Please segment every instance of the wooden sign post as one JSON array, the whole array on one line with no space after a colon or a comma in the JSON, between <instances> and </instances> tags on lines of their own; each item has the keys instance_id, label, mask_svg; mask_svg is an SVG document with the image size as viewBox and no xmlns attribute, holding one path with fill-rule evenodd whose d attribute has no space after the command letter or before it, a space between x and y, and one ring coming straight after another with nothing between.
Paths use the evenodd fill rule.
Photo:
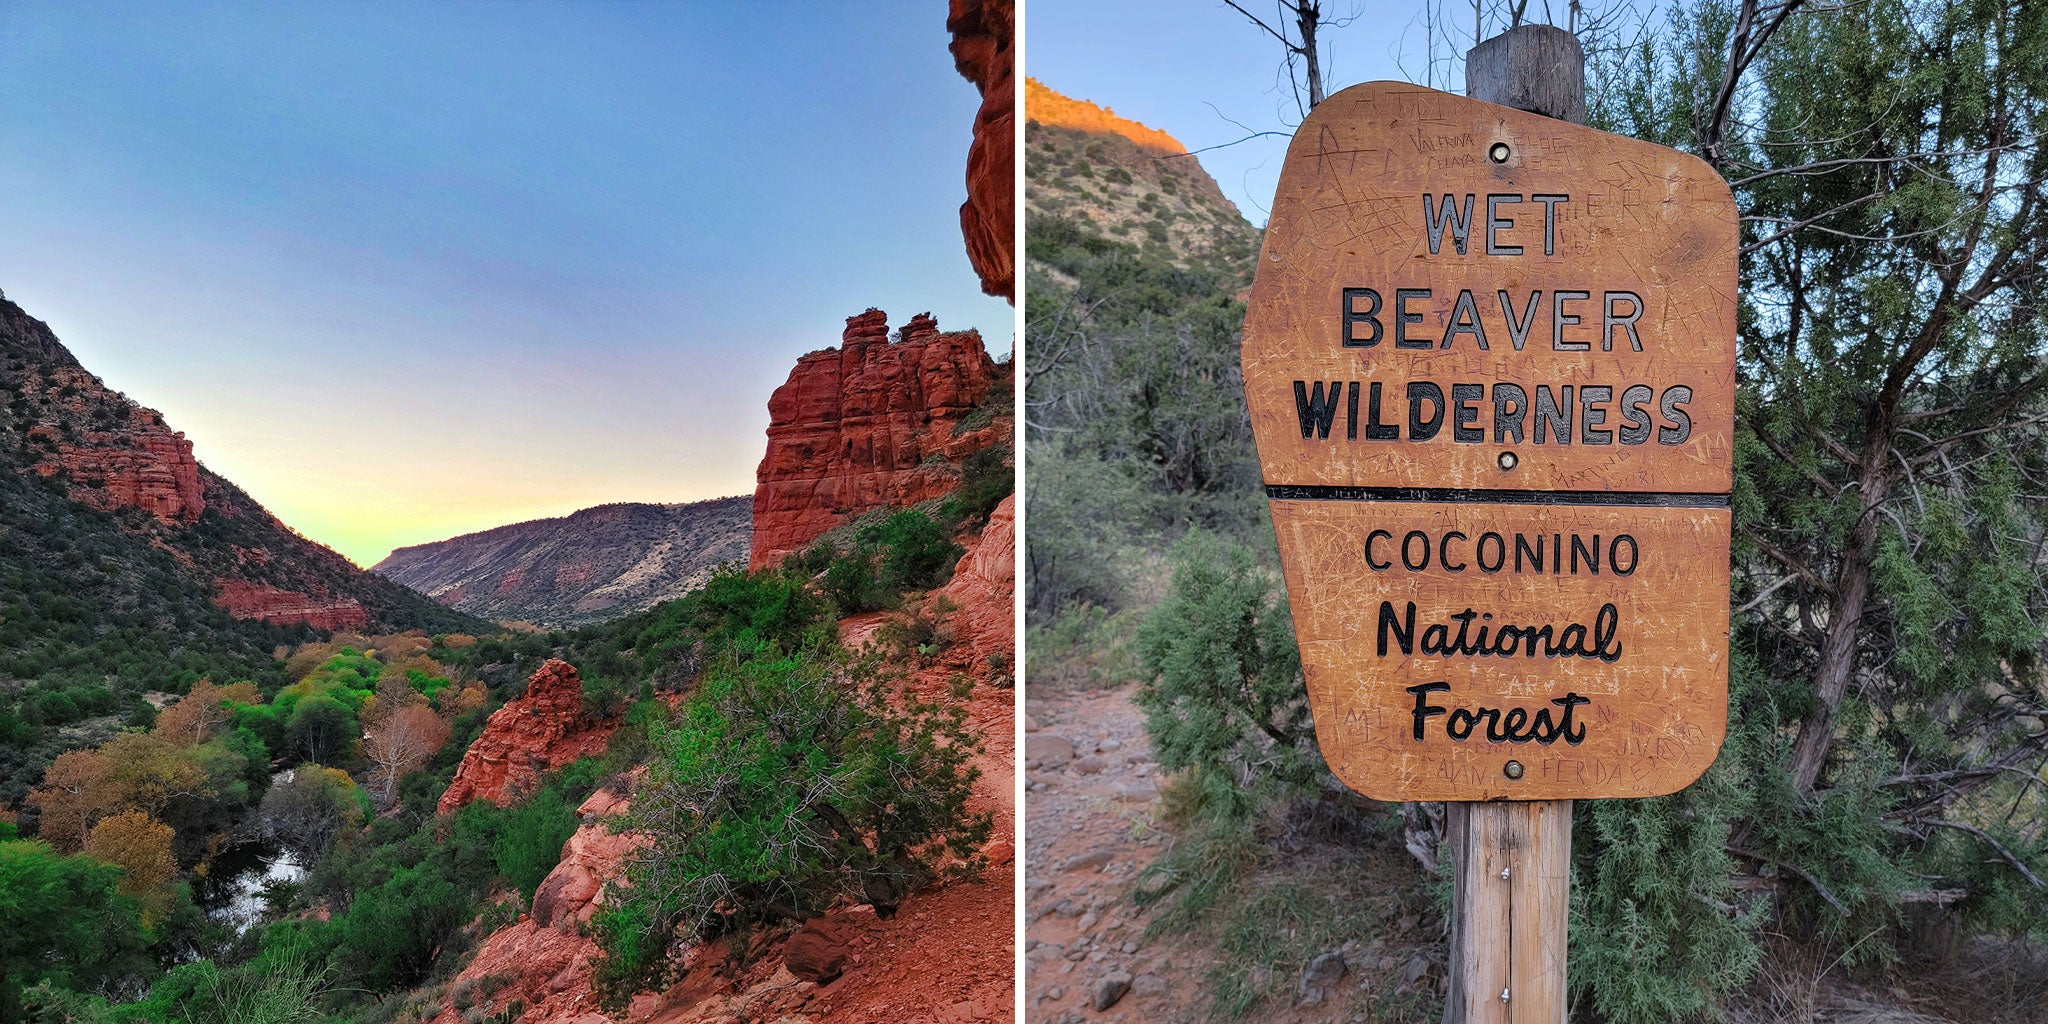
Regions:
<instances>
[{"instance_id":1,"label":"wooden sign post","mask_svg":"<svg viewBox=\"0 0 2048 1024\"><path fill-rule=\"evenodd\" d=\"M1679 152L1515 108L1384 81L1348 88L1319 104L1294 135L1272 209L1244 331L1242 368L1320 746L1335 775L1376 800L1445 802L1457 885L1446 1021L1563 1021L1570 799L1664 795L1692 783L1714 760L1725 731L1738 218L1729 189L1705 163ZM1498 68L1507 88L1475 82L1477 95L1553 97L1572 93L1545 82L1578 47L1562 30L1521 28L1473 51L1474 75Z\"/></svg>"}]
</instances>

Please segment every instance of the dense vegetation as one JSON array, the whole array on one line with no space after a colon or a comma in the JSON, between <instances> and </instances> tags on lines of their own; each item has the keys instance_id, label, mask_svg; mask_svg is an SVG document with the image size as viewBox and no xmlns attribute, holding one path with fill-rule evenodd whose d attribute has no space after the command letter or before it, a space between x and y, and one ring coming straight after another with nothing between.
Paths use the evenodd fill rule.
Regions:
<instances>
[{"instance_id":1,"label":"dense vegetation","mask_svg":"<svg viewBox=\"0 0 2048 1024\"><path fill-rule=\"evenodd\" d=\"M0 296L0 807L18 806L55 753L103 741L124 725L147 726L157 704L186 692L200 678L250 680L270 689L285 683L274 652L315 638L314 630L235 619L214 602L217 579L227 577L290 591L348 596L361 604L373 630L475 631L485 624L352 566L345 559L290 532L233 484L200 470L208 505L195 523L168 525L133 507L104 512L67 498L63 472L44 478L33 468L58 445L114 444L138 422L157 423L153 415L89 378L44 326Z\"/></svg>"},{"instance_id":2,"label":"dense vegetation","mask_svg":"<svg viewBox=\"0 0 2048 1024\"><path fill-rule=\"evenodd\" d=\"M632 861L626 897L593 922L609 957L599 970L598 985L607 1005L622 1010L632 994L670 981L680 964L671 955L679 940L700 941L731 935L733 956L744 956L755 927L815 917L845 897L866 901L886 916L948 856L956 867L972 867L974 852L991 833L992 817L965 807L976 771L967 762L977 747L958 703L921 701L897 689L875 654L852 662L837 649L816 604L784 601L771 591L708 637L709 668L672 728L662 733L630 824L658 839ZM786 649L780 639L799 636L799 643Z\"/></svg>"},{"instance_id":3,"label":"dense vegetation","mask_svg":"<svg viewBox=\"0 0 2048 1024\"><path fill-rule=\"evenodd\" d=\"M374 1022L431 1017L479 940L526 909L580 822L575 809L601 785L624 791L626 772L645 764L645 807L624 825L653 835L629 869L650 882L593 924L605 950L605 994L619 1000L665 980L686 943L803 919L850 895L887 909L946 865L970 865L992 822L966 810L975 744L956 705L908 698L875 651L857 660L837 648L833 602L821 591L834 559L817 569L723 570L689 596L599 627L548 635L343 635L299 644L248 681L194 681L186 698L98 745L57 755L0 837L0 917L25 923L0 940L0 1022L70 1020L178 1024L280 1020ZM558 655L582 666L584 718L617 724L605 751L548 774L507 807L476 800L447 815L435 812L463 754L493 708L517 696L538 663ZM850 550L893 587L940 583L961 551L937 520L912 509L855 529ZM269 886L262 920L241 933L210 913L209 873L228 874L251 843L289 852L306 870L302 878ZM962 525L983 519L1003 491L984 473L935 511Z\"/></svg>"},{"instance_id":4,"label":"dense vegetation","mask_svg":"<svg viewBox=\"0 0 2048 1024\"><path fill-rule=\"evenodd\" d=\"M1991 960L2014 972L2048 935L2048 796L2043 793L2048 603L2043 560L2048 359L2048 159L2038 144L2048 116L2048 7L1987 2L1768 6L1708 0L1659 12L1639 47L1595 50L1591 91L1596 125L1703 154L1734 186L1743 225L1731 730L1717 765L1695 787L1659 800L1583 801L1576 807L1571 975L1576 1014L1595 1021L1664 1021L1714 1015L1727 1001L1767 998L1758 974L1811 960L1816 975L1966 955L1965 939L2017 942ZM1136 680L1162 766L1184 771L1164 796L1181 838L1136 893L1162 906L1161 925L1228 932L1308 857L1278 855L1331 836L1342 846L1402 843L1435 867L1430 808L1379 809L1338 791L1308 740L1288 625L1235 380L1239 276L1221 262L1203 278L1059 218L1030 221L1029 250L1074 282L1071 290L1032 289L1030 312L1032 485L1028 565L1034 685ZM1219 1013L1244 1013L1269 996L1247 978L1288 978L1301 964L1225 961L1209 978ZM1446 891L1418 871L1417 891Z\"/></svg>"}]
</instances>

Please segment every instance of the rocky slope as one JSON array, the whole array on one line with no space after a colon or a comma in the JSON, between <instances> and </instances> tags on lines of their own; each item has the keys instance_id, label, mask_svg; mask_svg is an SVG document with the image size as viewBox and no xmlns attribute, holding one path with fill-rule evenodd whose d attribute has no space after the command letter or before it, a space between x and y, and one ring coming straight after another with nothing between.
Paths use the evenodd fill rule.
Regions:
<instances>
[{"instance_id":1,"label":"rocky slope","mask_svg":"<svg viewBox=\"0 0 2048 1024\"><path fill-rule=\"evenodd\" d=\"M1223 260L1246 264L1255 257L1260 235L1178 140L1164 132L1117 116L1112 110L1061 94L1034 79L1026 79L1026 210L1028 220L1067 220L1078 230L1185 263ZM1042 224L1031 227L1035 238L1044 229Z\"/></svg>"},{"instance_id":2,"label":"rocky slope","mask_svg":"<svg viewBox=\"0 0 2048 1024\"><path fill-rule=\"evenodd\" d=\"M947 494L960 484L962 463L970 455L1010 438L1012 395L1006 377L989 357L977 331L941 332L930 314L919 314L902 327L899 340L890 340L886 313L871 309L848 319L841 347L805 354L771 398L767 448L756 477L751 566L772 565L848 519L870 509L906 507Z\"/></svg>"},{"instance_id":3,"label":"rocky slope","mask_svg":"<svg viewBox=\"0 0 2048 1024\"><path fill-rule=\"evenodd\" d=\"M915 892L885 921L864 905L840 907L792 932L759 937L750 965L734 974L721 942L692 950L681 979L665 990L636 997L623 1019L631 1024L731 1024L742 1021L777 1021L783 1024L861 1024L881 1020L928 1024L1009 1020L1013 997L1014 690L1006 684L1014 656L1014 497L1001 503L979 534L960 538L967 549L950 582L937 593L953 610L936 612L956 642L906 667L905 692L923 699L948 699L959 677L969 678L968 725L983 743L972 809L997 812L997 834L982 848L986 871ZM434 1024L458 1024L520 1005L519 1024L608 1024L590 987L597 946L586 930L645 837L617 828L632 799L631 775L599 789L577 810L582 823L563 846L561 860L539 885L528 913L482 937L476 954L449 984ZM498 710L467 754L439 808L448 813L470 799L502 800L540 772L602 749L611 729L581 719L575 669L555 660L535 674L526 695ZM856 649L874 640L882 624L909 611L858 616L840 623L841 642Z\"/></svg>"},{"instance_id":4,"label":"rocky slope","mask_svg":"<svg viewBox=\"0 0 2048 1024\"><path fill-rule=\"evenodd\" d=\"M552 628L566 628L637 612L678 597L702 584L720 564L746 559L752 528L752 498L743 496L682 504L618 503L587 509L559 518L531 521L396 550L372 569L465 613L500 621L519 621Z\"/></svg>"},{"instance_id":5,"label":"rocky slope","mask_svg":"<svg viewBox=\"0 0 2048 1024\"><path fill-rule=\"evenodd\" d=\"M950 47L959 73L978 88L984 100L976 115L966 174L969 198L959 211L968 254L988 294L1015 300L1014 241L1014 111L1015 89L1014 64L1015 16L1013 0L951 0L947 26L953 37Z\"/></svg>"},{"instance_id":6,"label":"rocky slope","mask_svg":"<svg viewBox=\"0 0 2048 1024\"><path fill-rule=\"evenodd\" d=\"M190 441L166 424L161 415L106 387L65 349L49 327L0 295L0 475L13 477L19 503L46 503L53 495L73 507L49 506L43 518L76 516L81 508L107 515L86 529L108 533L105 557L120 565L168 554L191 583L208 591L213 604L234 618L279 626L392 631L416 627L444 631L478 626L477 621L439 607L394 583L364 572L333 551L299 536L232 484L196 462ZM68 596L91 605L105 604L105 618L87 608L87 621L100 621L166 600L164 593L123 592L117 580L104 588L85 592L66 586ZM24 549L50 540L32 538L33 521L0 528L0 548ZM192 613L165 607L160 616L173 630ZM17 487L23 478L43 486L24 490Z\"/></svg>"}]
</instances>

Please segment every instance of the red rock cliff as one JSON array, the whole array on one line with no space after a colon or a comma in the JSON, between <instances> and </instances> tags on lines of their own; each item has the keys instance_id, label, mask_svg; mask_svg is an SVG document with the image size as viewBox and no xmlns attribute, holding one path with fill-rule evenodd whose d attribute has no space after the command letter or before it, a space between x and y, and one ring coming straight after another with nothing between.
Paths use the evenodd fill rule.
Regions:
<instances>
[{"instance_id":1,"label":"red rock cliff","mask_svg":"<svg viewBox=\"0 0 2048 1024\"><path fill-rule=\"evenodd\" d=\"M360 602L348 597L318 597L239 580L221 579L216 582L215 602L236 618L261 620L274 625L306 625L328 632L340 629L363 629L369 618Z\"/></svg>"},{"instance_id":2,"label":"red rock cliff","mask_svg":"<svg viewBox=\"0 0 2048 1024\"><path fill-rule=\"evenodd\" d=\"M550 659L530 677L526 693L493 713L481 734L466 751L453 780L438 803L438 813L451 813L476 798L504 806L532 786L541 774L603 749L614 727L582 728L582 686L576 669L565 661Z\"/></svg>"},{"instance_id":3,"label":"red rock cliff","mask_svg":"<svg viewBox=\"0 0 2048 1024\"><path fill-rule=\"evenodd\" d=\"M146 515L118 517L126 559L143 550L135 541L175 558L175 572L191 583L211 588L214 602L235 617L324 630L373 628L383 631L430 627L442 632L472 625L385 579L364 572L337 553L296 534L242 490L197 462L192 443L157 413L109 387L80 364L45 323L0 295L0 473L18 472L52 481L68 501L107 513L139 508ZM148 609L169 594L133 594L131 600Z\"/></svg>"},{"instance_id":4,"label":"red rock cliff","mask_svg":"<svg viewBox=\"0 0 2048 1024\"><path fill-rule=\"evenodd\" d=\"M958 469L949 462L987 445L989 439L954 436L962 418L990 397L996 369L976 331L942 333L928 313L913 318L902 330L902 341L889 342L886 313L872 309L848 319L842 347L806 354L769 400L768 448L757 472L751 566L771 566L852 516L873 508L900 508L946 494L959 485Z\"/></svg>"},{"instance_id":5,"label":"red rock cliff","mask_svg":"<svg viewBox=\"0 0 2048 1024\"><path fill-rule=\"evenodd\" d=\"M1015 93L1014 60L1015 18L1013 0L951 0L947 25L954 38L950 46L958 71L980 90L983 100L974 122L974 138L969 151L966 176L969 198L961 208L962 228L970 258L983 283L984 293L1014 300L1014 105Z\"/></svg>"},{"instance_id":6,"label":"red rock cliff","mask_svg":"<svg viewBox=\"0 0 2048 1024\"><path fill-rule=\"evenodd\" d=\"M27 433L41 442L44 453L31 469L46 478L63 472L69 498L104 511L136 506L166 524L196 523L205 507L199 467L186 436L169 428L156 411L128 404L119 426L108 430L68 430L54 422L35 425ZM43 379L50 410L71 420L111 411L97 393L102 390L98 380L81 368L60 366Z\"/></svg>"}]
</instances>

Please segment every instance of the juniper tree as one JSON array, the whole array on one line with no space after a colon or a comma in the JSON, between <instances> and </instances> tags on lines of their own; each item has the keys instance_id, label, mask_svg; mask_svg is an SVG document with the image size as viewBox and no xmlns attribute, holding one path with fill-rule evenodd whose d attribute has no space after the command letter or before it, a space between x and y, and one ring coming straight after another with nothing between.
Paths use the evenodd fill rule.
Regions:
<instances>
[{"instance_id":1,"label":"juniper tree","mask_svg":"<svg viewBox=\"0 0 2048 1024\"><path fill-rule=\"evenodd\" d=\"M1855 5L1710 1L1677 11L1661 36L1624 58L1595 61L1590 92L1595 125L1702 153L1731 182L1742 216L1732 726L1719 762L1700 785L1668 799L1582 803L1573 976L1610 1020L1659 1020L1706 1009L1757 957L1747 928L1768 916L1827 941L1876 934L1857 954L1881 953L1905 906L1945 905L1980 925L2048 934L2042 779L2048 712L2042 673L2048 402L2048 335L2041 311L2048 243L2040 136L2048 116L2048 5L1887 0Z\"/></svg>"}]
</instances>

